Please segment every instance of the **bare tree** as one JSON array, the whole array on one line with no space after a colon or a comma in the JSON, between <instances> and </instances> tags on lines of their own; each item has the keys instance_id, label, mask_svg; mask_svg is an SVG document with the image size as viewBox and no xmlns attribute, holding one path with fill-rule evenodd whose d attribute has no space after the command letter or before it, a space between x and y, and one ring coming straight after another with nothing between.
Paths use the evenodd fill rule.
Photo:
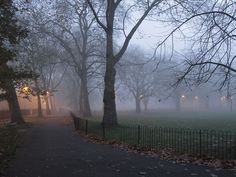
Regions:
<instances>
[{"instance_id":1,"label":"bare tree","mask_svg":"<svg viewBox=\"0 0 236 177\"><path fill-rule=\"evenodd\" d=\"M32 78L34 83L32 89L34 92L37 98L38 110L38 117L40 118L44 117L43 116L41 101L41 91L40 87L37 73L39 73L38 68L42 66L39 65L40 62L39 53L40 48L38 43L36 41L36 37L35 39L32 35L31 37L29 37L22 42L19 50L21 51L21 58L20 60L24 63L30 68L34 71L33 78Z\"/></svg>"},{"instance_id":2,"label":"bare tree","mask_svg":"<svg viewBox=\"0 0 236 177\"><path fill-rule=\"evenodd\" d=\"M12 122L20 124L24 123L24 120L22 116L16 92L15 87L17 87L17 83L24 79L23 74L24 76L24 70L19 70L23 68L17 69L17 63L13 61L15 61L17 53L16 52L16 47L19 43L22 38L26 37L26 32L24 28L19 24L16 13L18 9L15 6L12 0L6 1L0 1L0 9L1 13L0 18L0 23L1 27L0 34L0 100L6 100L9 106L10 116Z\"/></svg>"},{"instance_id":3,"label":"bare tree","mask_svg":"<svg viewBox=\"0 0 236 177\"><path fill-rule=\"evenodd\" d=\"M135 48L133 49L128 51L126 55L123 57L125 58L123 62L122 61L122 65L118 71L118 73L121 79L128 89L134 98L136 107L136 112L139 113L141 112L141 102L143 102L146 111L147 109L148 101L149 97L154 96L156 91L156 86L155 79L154 75L157 73L152 72L153 68L151 65L146 63L146 59L145 55L141 51L141 49Z\"/></svg>"},{"instance_id":4,"label":"bare tree","mask_svg":"<svg viewBox=\"0 0 236 177\"><path fill-rule=\"evenodd\" d=\"M104 81L105 85L103 103L104 101L104 107L103 124L107 126L113 126L117 125L117 118L115 98L115 78L116 74L115 65L118 63L125 52L134 34L146 17L150 14L153 9L160 10L163 2L165 2L164 0L140 1L124 2L121 0L111 0L103 1L106 8L103 10L96 8L97 1L86 0L89 4L90 8L91 8L99 26L103 29L106 34L106 69ZM123 44L117 52L114 51L114 36L118 30L123 32L125 38ZM133 27L130 28L130 23L129 26L129 30L127 30L126 21L128 15L135 7L137 11L139 11L141 15L134 20ZM116 16L120 9L125 7L127 9L122 18ZM121 18L122 24L122 27L119 28L118 22ZM105 16L105 19L101 18ZM160 9L157 8L160 7Z\"/></svg>"},{"instance_id":5,"label":"bare tree","mask_svg":"<svg viewBox=\"0 0 236 177\"><path fill-rule=\"evenodd\" d=\"M214 76L220 76L217 81L214 80L220 88L227 87L227 81L235 77L236 70L235 67L235 61L236 55L233 46L235 46L235 31L236 17L235 12L236 4L234 0L224 1L213 0L211 1L182 1L180 6L173 11L171 18L177 26L167 38L174 33L179 30L183 33L185 38L189 41L190 51L187 55L183 56L184 61L185 71L179 79L179 80L192 81L199 83L209 82ZM182 29L184 26L191 27L191 31Z\"/></svg>"},{"instance_id":6,"label":"bare tree","mask_svg":"<svg viewBox=\"0 0 236 177\"><path fill-rule=\"evenodd\" d=\"M66 99L64 100L68 101L68 104L77 115L80 111L79 104L80 99L80 95L79 94L75 94L80 88L80 79L77 78L78 76L73 69L68 69L65 75L64 81L65 80L61 86L65 93L66 97Z\"/></svg>"},{"instance_id":7,"label":"bare tree","mask_svg":"<svg viewBox=\"0 0 236 177\"><path fill-rule=\"evenodd\" d=\"M58 0L54 7L55 13L48 18L44 19L44 21L37 21L36 25L39 31L52 37L56 39L67 54L67 57L63 61L73 68L80 79L80 87L79 91L80 99L79 103L80 107L80 113L84 116L91 116L91 112L89 100L89 93L88 86L89 78L91 78L102 64L100 60L103 56L101 51L103 40L103 36L100 31L95 25L95 19L92 14L90 10L86 1L70 0Z\"/></svg>"},{"instance_id":8,"label":"bare tree","mask_svg":"<svg viewBox=\"0 0 236 177\"><path fill-rule=\"evenodd\" d=\"M35 31L31 31L27 39L23 41L20 48L22 55L20 60L23 63L34 72L33 79L34 83L31 85L33 93L32 94L37 96L38 108L38 117L42 117L42 107L41 102L43 98L46 104L46 113L49 114L54 110L54 105L52 102L52 98L53 91L54 93L61 82L65 72L66 68L61 66L59 58L60 54L58 46L50 37L46 37L39 33L35 33Z\"/></svg>"}]
</instances>

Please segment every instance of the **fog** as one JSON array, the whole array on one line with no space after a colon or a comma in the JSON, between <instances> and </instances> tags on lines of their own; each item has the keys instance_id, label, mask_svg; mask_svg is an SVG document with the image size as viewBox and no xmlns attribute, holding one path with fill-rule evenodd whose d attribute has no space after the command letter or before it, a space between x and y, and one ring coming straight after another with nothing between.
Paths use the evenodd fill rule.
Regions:
<instances>
[{"instance_id":1,"label":"fog","mask_svg":"<svg viewBox=\"0 0 236 177\"><path fill-rule=\"evenodd\" d=\"M232 112L235 108L235 68L234 29L234 24L229 23L230 17L225 14L232 12L232 8L225 8L225 13L219 14L216 19L214 15L205 16L206 13L210 13L218 7L228 7L227 2L223 3L217 2L217 7L210 2L196 2L192 4L185 2L157 3L157 1L132 1L119 3L116 9L110 9L113 16L106 13L107 3L98 1L96 2L71 0L41 1L33 0L27 3L15 0L15 5L19 10L16 15L20 26L27 30L27 35L17 44L16 61L8 65L16 68L20 66L33 72L33 77L19 82L15 87L17 91L19 99L28 99L28 104L24 105L24 109L41 109L46 110L46 114L50 114L63 112L67 113L71 111L83 117L92 117L94 112L104 113L104 120L113 119L112 124L116 122L116 112L128 111L142 113L163 111L194 112ZM25 87L30 88L30 93L27 89L22 91ZM7 109L2 105L0 109ZM187 11L188 7L191 11Z\"/></svg>"},{"instance_id":2,"label":"fog","mask_svg":"<svg viewBox=\"0 0 236 177\"><path fill-rule=\"evenodd\" d=\"M176 96L175 90L165 88L165 87L157 89L155 95L148 97L148 101L147 110L145 110L145 106L141 100L140 104L141 108L141 112L145 113L146 112L171 111L175 111L184 112L184 111L191 112L229 112L234 111L235 103L233 95L230 99L232 100L227 99L227 92L223 90L217 90L214 86L210 86L206 84L193 88L185 87L182 90L178 88L178 98ZM127 111L131 112L135 112L136 108L135 99L126 87L125 85L119 85L119 87L116 91L116 102L117 110L122 112ZM66 111L75 111L74 107L76 103L72 101L70 94L76 96L74 91L71 94L70 90L65 90L58 88L58 92L56 92L54 96L57 100L58 104L58 109L63 109ZM90 94L90 98L91 108L94 111L102 112L103 108L102 93L98 91L95 91ZM163 90L167 91L169 93L163 93Z\"/></svg>"},{"instance_id":3,"label":"fog","mask_svg":"<svg viewBox=\"0 0 236 177\"><path fill-rule=\"evenodd\" d=\"M0 0L0 176L95 176L141 176L226 176L230 175L235 176L236 162L236 48L236 0L223 1L219 0Z\"/></svg>"}]
</instances>

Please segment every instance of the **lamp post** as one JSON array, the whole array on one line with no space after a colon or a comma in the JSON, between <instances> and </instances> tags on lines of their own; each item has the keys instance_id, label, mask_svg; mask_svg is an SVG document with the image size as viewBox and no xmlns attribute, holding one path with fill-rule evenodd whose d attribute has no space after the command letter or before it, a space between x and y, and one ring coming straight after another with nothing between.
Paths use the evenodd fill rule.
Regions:
<instances>
[{"instance_id":1,"label":"lamp post","mask_svg":"<svg viewBox=\"0 0 236 177\"><path fill-rule=\"evenodd\" d=\"M45 99L46 107L46 114L48 115L52 114L51 113L49 105L49 99L48 101L49 95L49 91L46 91Z\"/></svg>"},{"instance_id":2,"label":"lamp post","mask_svg":"<svg viewBox=\"0 0 236 177\"><path fill-rule=\"evenodd\" d=\"M184 105L184 104L186 97L185 95L181 95L181 99L180 100L182 101L180 103L182 104L180 104L182 108Z\"/></svg>"}]
</instances>

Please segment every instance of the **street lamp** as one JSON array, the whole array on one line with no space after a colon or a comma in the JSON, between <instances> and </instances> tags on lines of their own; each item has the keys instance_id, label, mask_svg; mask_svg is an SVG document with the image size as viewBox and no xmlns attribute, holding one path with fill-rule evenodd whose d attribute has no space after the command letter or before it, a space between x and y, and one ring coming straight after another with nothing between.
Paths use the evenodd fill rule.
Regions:
<instances>
[{"instance_id":1,"label":"street lamp","mask_svg":"<svg viewBox=\"0 0 236 177\"><path fill-rule=\"evenodd\" d=\"M23 85L25 86L21 87L20 92L21 93L25 95L25 96L29 96L32 92L31 88L27 85Z\"/></svg>"},{"instance_id":2,"label":"street lamp","mask_svg":"<svg viewBox=\"0 0 236 177\"><path fill-rule=\"evenodd\" d=\"M223 96L221 97L221 101L223 101L227 98L224 96Z\"/></svg>"},{"instance_id":3,"label":"street lamp","mask_svg":"<svg viewBox=\"0 0 236 177\"><path fill-rule=\"evenodd\" d=\"M29 88L28 86L24 86L22 89L22 91L24 94L28 94L30 89Z\"/></svg>"}]
</instances>

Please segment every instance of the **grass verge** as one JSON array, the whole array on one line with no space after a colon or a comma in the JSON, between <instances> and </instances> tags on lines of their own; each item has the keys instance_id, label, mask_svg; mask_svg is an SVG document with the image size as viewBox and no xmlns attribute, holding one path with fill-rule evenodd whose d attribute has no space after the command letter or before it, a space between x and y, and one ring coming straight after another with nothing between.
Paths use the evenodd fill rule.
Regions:
<instances>
[{"instance_id":1,"label":"grass verge","mask_svg":"<svg viewBox=\"0 0 236 177\"><path fill-rule=\"evenodd\" d=\"M25 135L26 129L30 126L28 125L15 125L13 126L7 126L0 128L0 177L2 173L3 175L4 170L8 165L11 159L14 157L17 145L18 145L22 142L23 138L24 133Z\"/></svg>"},{"instance_id":2,"label":"grass verge","mask_svg":"<svg viewBox=\"0 0 236 177\"><path fill-rule=\"evenodd\" d=\"M116 127L108 128L102 127L101 123L94 121L90 120L86 120L80 119L77 129L87 134L91 134L99 136L107 140L113 140L131 145L137 145L143 147L158 149L166 149L182 154L189 154L195 156L206 157L211 159L232 160L236 160L236 132L214 130L200 129L173 128L153 127L142 125L120 125Z\"/></svg>"}]
</instances>

